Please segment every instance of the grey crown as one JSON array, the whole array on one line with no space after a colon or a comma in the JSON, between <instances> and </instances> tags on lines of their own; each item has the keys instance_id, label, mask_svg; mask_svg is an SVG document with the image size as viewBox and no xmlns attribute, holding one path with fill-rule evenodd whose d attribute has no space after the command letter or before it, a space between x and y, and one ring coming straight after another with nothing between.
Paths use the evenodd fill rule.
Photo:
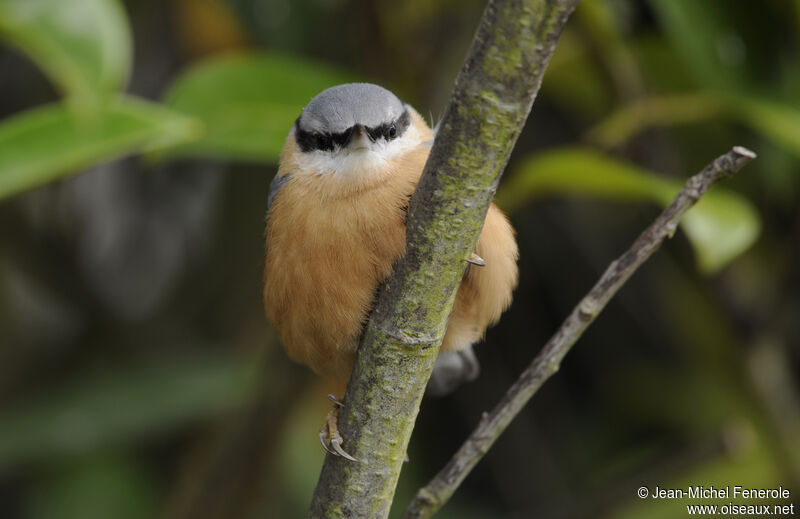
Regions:
<instances>
[{"instance_id":1,"label":"grey crown","mask_svg":"<svg viewBox=\"0 0 800 519\"><path fill-rule=\"evenodd\" d=\"M323 91L312 99L304 109L299 119L299 125L302 130L309 132L318 132L334 134L344 132L356 124L360 124L367 127L376 127L395 120L402 115L405 109L404 103L388 90L377 85L366 83L351 83L332 87Z\"/></svg>"}]
</instances>

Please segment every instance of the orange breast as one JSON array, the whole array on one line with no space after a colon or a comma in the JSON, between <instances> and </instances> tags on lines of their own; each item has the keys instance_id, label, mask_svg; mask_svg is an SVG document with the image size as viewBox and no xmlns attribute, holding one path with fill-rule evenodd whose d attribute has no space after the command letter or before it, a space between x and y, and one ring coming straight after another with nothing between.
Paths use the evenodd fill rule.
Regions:
<instances>
[{"instance_id":1,"label":"orange breast","mask_svg":"<svg viewBox=\"0 0 800 519\"><path fill-rule=\"evenodd\" d=\"M419 177L427 152L410 152L390 166L393 172L380 182L342 195L335 179L323 176L305 177L292 175L275 198L268 218L264 284L264 301L268 319L275 327L287 352L292 359L310 366L317 373L345 379L351 370L359 336L372 305L378 285L389 275L392 265L405 249L405 207Z\"/></svg>"}]
</instances>

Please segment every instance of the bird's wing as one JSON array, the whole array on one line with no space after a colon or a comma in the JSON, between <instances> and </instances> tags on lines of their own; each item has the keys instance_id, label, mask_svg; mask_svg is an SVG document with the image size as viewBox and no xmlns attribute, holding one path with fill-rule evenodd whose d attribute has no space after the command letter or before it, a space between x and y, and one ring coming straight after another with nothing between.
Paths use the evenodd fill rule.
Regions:
<instances>
[{"instance_id":1,"label":"bird's wing","mask_svg":"<svg viewBox=\"0 0 800 519\"><path fill-rule=\"evenodd\" d=\"M276 196L283 186L287 183L289 176L287 175L280 175L276 174L270 184L268 195L267 207L265 223L268 226L271 209ZM265 254L268 247L268 242L265 245Z\"/></svg>"},{"instance_id":2,"label":"bird's wing","mask_svg":"<svg viewBox=\"0 0 800 519\"><path fill-rule=\"evenodd\" d=\"M280 190L286 183L290 176L286 175L279 176L277 173L271 182L268 194L267 216L268 216L273 202L277 194Z\"/></svg>"}]
</instances>

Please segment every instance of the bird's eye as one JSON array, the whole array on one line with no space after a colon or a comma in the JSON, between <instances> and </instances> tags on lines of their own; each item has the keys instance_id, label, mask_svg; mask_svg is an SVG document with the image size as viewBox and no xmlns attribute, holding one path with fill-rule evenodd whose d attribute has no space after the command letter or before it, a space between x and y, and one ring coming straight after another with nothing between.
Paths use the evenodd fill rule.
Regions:
<instances>
[{"instance_id":1,"label":"bird's eye","mask_svg":"<svg viewBox=\"0 0 800 519\"><path fill-rule=\"evenodd\" d=\"M392 139L396 138L397 134L397 129L395 124L393 123L389 128L387 132L388 138Z\"/></svg>"}]
</instances>

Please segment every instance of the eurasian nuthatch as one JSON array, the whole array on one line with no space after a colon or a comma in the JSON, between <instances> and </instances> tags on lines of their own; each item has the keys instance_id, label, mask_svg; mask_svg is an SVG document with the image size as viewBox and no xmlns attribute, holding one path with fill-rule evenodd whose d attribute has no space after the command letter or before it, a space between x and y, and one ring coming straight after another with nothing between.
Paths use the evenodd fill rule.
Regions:
<instances>
[{"instance_id":1,"label":"eurasian nuthatch","mask_svg":"<svg viewBox=\"0 0 800 519\"><path fill-rule=\"evenodd\" d=\"M429 154L434 135L421 116L389 91L373 84L358 83L335 86L322 92L310 101L292 127L282 150L278 172L269 188L263 297L268 319L275 327L289 356L319 373L346 381L352 369L359 338L372 306L378 286L390 274L394 262L404 253L407 207ZM518 275L516 263L518 252L513 230L503 213L492 203L457 295L427 392L442 395L462 382L476 378L479 366L471 348L509 305Z\"/></svg>"}]
</instances>

